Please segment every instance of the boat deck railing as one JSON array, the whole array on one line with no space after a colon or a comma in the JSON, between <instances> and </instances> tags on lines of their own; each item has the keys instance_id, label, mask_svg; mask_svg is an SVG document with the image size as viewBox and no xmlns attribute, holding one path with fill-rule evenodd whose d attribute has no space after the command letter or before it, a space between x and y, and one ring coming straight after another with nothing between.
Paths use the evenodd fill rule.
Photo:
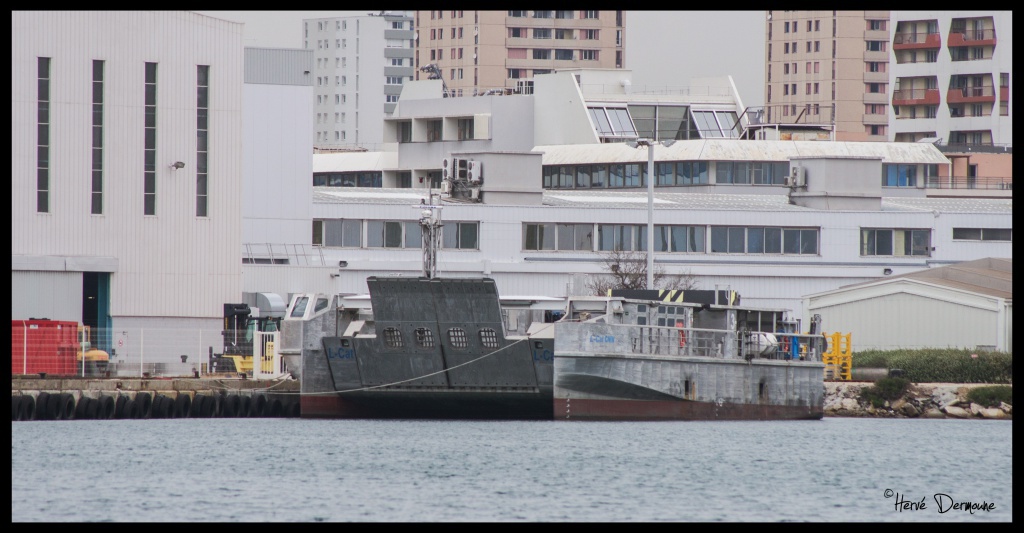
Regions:
<instances>
[{"instance_id":1,"label":"boat deck railing","mask_svg":"<svg viewBox=\"0 0 1024 533\"><path fill-rule=\"evenodd\" d=\"M790 360L821 361L824 348L824 338L820 335L779 333L774 334L777 344L769 344L754 332L741 332L718 329L622 324L567 322L556 323L556 327L562 330L556 333L556 349L560 352L629 354L680 357L737 358L786 361Z\"/></svg>"}]
</instances>

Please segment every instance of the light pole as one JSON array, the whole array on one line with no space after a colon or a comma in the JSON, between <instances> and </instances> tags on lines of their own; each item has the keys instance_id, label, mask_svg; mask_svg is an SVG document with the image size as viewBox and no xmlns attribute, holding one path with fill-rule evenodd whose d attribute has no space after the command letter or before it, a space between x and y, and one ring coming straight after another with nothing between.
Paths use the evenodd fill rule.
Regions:
<instances>
[{"instance_id":1,"label":"light pole","mask_svg":"<svg viewBox=\"0 0 1024 533\"><path fill-rule=\"evenodd\" d=\"M647 225L647 252L646 257L647 261L646 286L647 290L653 290L653 284L654 243L653 226L654 182L655 171L654 170L654 145L660 142L644 138L640 138L633 142L627 142L628 145L635 148L639 147L646 146L648 150L647 181L648 202ZM666 147L671 146L676 141L673 139L667 139L659 143Z\"/></svg>"}]
</instances>

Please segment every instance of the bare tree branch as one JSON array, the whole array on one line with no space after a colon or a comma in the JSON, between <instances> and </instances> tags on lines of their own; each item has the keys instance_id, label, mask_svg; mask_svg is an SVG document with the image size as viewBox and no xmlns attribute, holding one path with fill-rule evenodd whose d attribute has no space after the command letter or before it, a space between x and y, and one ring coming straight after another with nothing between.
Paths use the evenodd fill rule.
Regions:
<instances>
[{"instance_id":1,"label":"bare tree branch","mask_svg":"<svg viewBox=\"0 0 1024 533\"><path fill-rule=\"evenodd\" d=\"M613 250L603 254L602 261L608 274L588 277L586 286L594 295L607 295L610 289L646 289L647 273L646 253L638 251ZM698 288L697 277L688 271L678 274L667 274L662 267L656 265L653 275L654 288L681 290L693 290Z\"/></svg>"}]
</instances>

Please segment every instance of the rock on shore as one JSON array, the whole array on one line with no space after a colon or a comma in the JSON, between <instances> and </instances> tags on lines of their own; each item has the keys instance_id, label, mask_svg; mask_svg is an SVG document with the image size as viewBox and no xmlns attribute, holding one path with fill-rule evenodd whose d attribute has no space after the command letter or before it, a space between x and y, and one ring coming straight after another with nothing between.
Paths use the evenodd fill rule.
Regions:
<instances>
[{"instance_id":1,"label":"rock on shore","mask_svg":"<svg viewBox=\"0 0 1024 533\"><path fill-rule=\"evenodd\" d=\"M966 399L968 391L975 387L990 386L986 384L964 384L932 383L912 384L905 396L892 402L886 402L884 407L876 408L866 401L860 399L861 388L874 385L868 382L846 382L826 381L825 386L824 413L825 417L871 417L894 418L951 418L1012 419L1012 406L1004 403L997 407L987 407L972 403Z\"/></svg>"}]
</instances>

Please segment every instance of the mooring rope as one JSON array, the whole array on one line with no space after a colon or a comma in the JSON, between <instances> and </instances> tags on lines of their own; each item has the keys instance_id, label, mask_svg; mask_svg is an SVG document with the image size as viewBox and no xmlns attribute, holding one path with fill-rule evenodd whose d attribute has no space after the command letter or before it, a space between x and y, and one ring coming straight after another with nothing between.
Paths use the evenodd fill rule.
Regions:
<instances>
[{"instance_id":1,"label":"mooring rope","mask_svg":"<svg viewBox=\"0 0 1024 533\"><path fill-rule=\"evenodd\" d=\"M444 369L424 375L408 379L380 385L338 391L298 393L304 396L327 395L332 395L378 389L427 378L436 375L449 371L477 362L518 344L522 342L530 340L530 337L525 337L514 342L508 344L498 349L466 362ZM548 323L541 331L554 326L553 323Z\"/></svg>"}]
</instances>

